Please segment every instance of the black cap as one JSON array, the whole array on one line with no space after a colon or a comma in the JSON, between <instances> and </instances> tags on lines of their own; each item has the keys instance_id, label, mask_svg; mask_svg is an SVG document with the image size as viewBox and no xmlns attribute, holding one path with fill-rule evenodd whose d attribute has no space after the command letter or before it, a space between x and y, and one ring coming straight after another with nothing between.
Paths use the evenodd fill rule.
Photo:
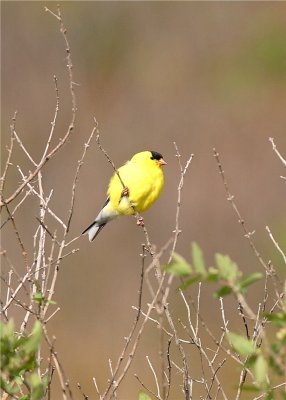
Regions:
<instances>
[{"instance_id":1,"label":"black cap","mask_svg":"<svg viewBox=\"0 0 286 400\"><path fill-rule=\"evenodd\" d=\"M152 159L159 160L163 158L163 156L161 154L155 151L150 151L152 155L151 159L154 160Z\"/></svg>"}]
</instances>

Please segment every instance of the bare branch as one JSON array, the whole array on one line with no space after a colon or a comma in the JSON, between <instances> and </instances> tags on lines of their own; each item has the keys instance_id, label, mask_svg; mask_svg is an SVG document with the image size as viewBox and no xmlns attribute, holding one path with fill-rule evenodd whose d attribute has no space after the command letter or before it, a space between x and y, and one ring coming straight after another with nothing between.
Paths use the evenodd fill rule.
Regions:
<instances>
[{"instance_id":1,"label":"bare branch","mask_svg":"<svg viewBox=\"0 0 286 400\"><path fill-rule=\"evenodd\" d=\"M14 193L4 200L2 197L0 204L1 209L6 203L7 205L17 197L31 180L34 179L44 166L61 148L67 141L74 129L75 125L77 107L76 106L76 98L74 88L75 85L73 77L73 68L71 56L71 52L69 42L67 38L67 31L63 22L59 5L57 9L57 14L53 13L47 8L44 9L49 12L59 21L60 31L63 37L66 47L66 56L68 72L69 80L69 87L71 96L72 106L72 114L70 123L64 136L54 148L47 154L42 159L33 172L30 172L28 176L24 182L14 191ZM46 150L45 148L44 153L45 155Z\"/></svg>"},{"instance_id":2,"label":"bare branch","mask_svg":"<svg viewBox=\"0 0 286 400\"><path fill-rule=\"evenodd\" d=\"M69 212L68 221L66 227L66 231L68 234L69 230L71 221L73 214L74 205L75 201L75 197L76 185L78 180L81 167L82 167L85 156L95 132L97 131L97 125L95 125L89 137L87 142L84 146L84 150L81 158L78 162L78 164L73 183L72 187L72 191L71 204Z\"/></svg>"},{"instance_id":3,"label":"bare branch","mask_svg":"<svg viewBox=\"0 0 286 400\"><path fill-rule=\"evenodd\" d=\"M278 243L273 236L273 235L269 227L267 226L266 225L266 229L269 235L269 236L276 248L282 256L285 264L286 264L286 255L279 245Z\"/></svg>"},{"instance_id":4,"label":"bare branch","mask_svg":"<svg viewBox=\"0 0 286 400\"><path fill-rule=\"evenodd\" d=\"M273 138L269 137L269 141L271 142L272 146L272 147L274 151L277 155L278 157L284 165L285 167L286 165L286 161L285 159L278 150L275 143Z\"/></svg>"},{"instance_id":5,"label":"bare branch","mask_svg":"<svg viewBox=\"0 0 286 400\"><path fill-rule=\"evenodd\" d=\"M10 145L7 149L8 151L8 155L6 163L4 169L3 173L0 180L0 202L2 202L2 198L7 175L8 169L11 164L11 160L13 149L14 141L15 139L13 134L15 127L16 118L17 114L17 112L16 110L12 119L12 123L10 126Z\"/></svg>"}]
</instances>

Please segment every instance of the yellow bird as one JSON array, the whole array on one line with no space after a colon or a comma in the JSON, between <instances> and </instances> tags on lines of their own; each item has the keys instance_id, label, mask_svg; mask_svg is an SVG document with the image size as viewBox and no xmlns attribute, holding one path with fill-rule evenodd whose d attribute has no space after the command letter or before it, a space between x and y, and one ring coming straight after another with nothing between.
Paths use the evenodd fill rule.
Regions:
<instances>
[{"instance_id":1,"label":"yellow bird","mask_svg":"<svg viewBox=\"0 0 286 400\"><path fill-rule=\"evenodd\" d=\"M153 151L144 151L134 155L132 159L118 169L121 181L115 172L111 178L107 193L108 197L103 207L92 224L85 229L83 233L88 235L90 241L94 240L105 225L110 221L121 215L134 215L136 210L139 214L145 211L158 199L164 184L164 177L162 169L163 165L167 164L160 153ZM139 220L139 224L144 222ZM122 181L125 187L123 189Z\"/></svg>"}]
</instances>

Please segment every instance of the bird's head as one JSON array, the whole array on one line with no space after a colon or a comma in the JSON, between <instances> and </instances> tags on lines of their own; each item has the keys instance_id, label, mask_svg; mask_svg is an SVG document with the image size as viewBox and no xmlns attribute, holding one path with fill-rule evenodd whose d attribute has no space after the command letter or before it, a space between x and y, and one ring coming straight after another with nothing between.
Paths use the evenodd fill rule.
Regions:
<instances>
[{"instance_id":1,"label":"bird's head","mask_svg":"<svg viewBox=\"0 0 286 400\"><path fill-rule=\"evenodd\" d=\"M134 155L131 160L137 163L155 163L156 166L162 167L162 166L167 164L163 158L163 156L159 153L155 151L144 151Z\"/></svg>"}]
</instances>

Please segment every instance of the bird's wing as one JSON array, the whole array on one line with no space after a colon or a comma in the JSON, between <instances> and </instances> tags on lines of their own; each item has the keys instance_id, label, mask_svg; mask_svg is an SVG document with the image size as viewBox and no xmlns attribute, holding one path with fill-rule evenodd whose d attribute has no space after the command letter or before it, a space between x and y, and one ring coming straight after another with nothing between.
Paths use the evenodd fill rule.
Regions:
<instances>
[{"instance_id":1,"label":"bird's wing","mask_svg":"<svg viewBox=\"0 0 286 400\"><path fill-rule=\"evenodd\" d=\"M120 214L130 215L134 213L134 209L130 206L130 202L135 207L138 212L144 211L152 205L159 195L162 189L163 183L163 175L160 169L151 167L147 167L130 162L128 162L118 170L119 174L124 184L129 190L129 197L128 195L129 202L126 201L126 198L122 197L123 186L118 177L115 173L110 182L108 192L113 206L117 211Z\"/></svg>"}]
</instances>

